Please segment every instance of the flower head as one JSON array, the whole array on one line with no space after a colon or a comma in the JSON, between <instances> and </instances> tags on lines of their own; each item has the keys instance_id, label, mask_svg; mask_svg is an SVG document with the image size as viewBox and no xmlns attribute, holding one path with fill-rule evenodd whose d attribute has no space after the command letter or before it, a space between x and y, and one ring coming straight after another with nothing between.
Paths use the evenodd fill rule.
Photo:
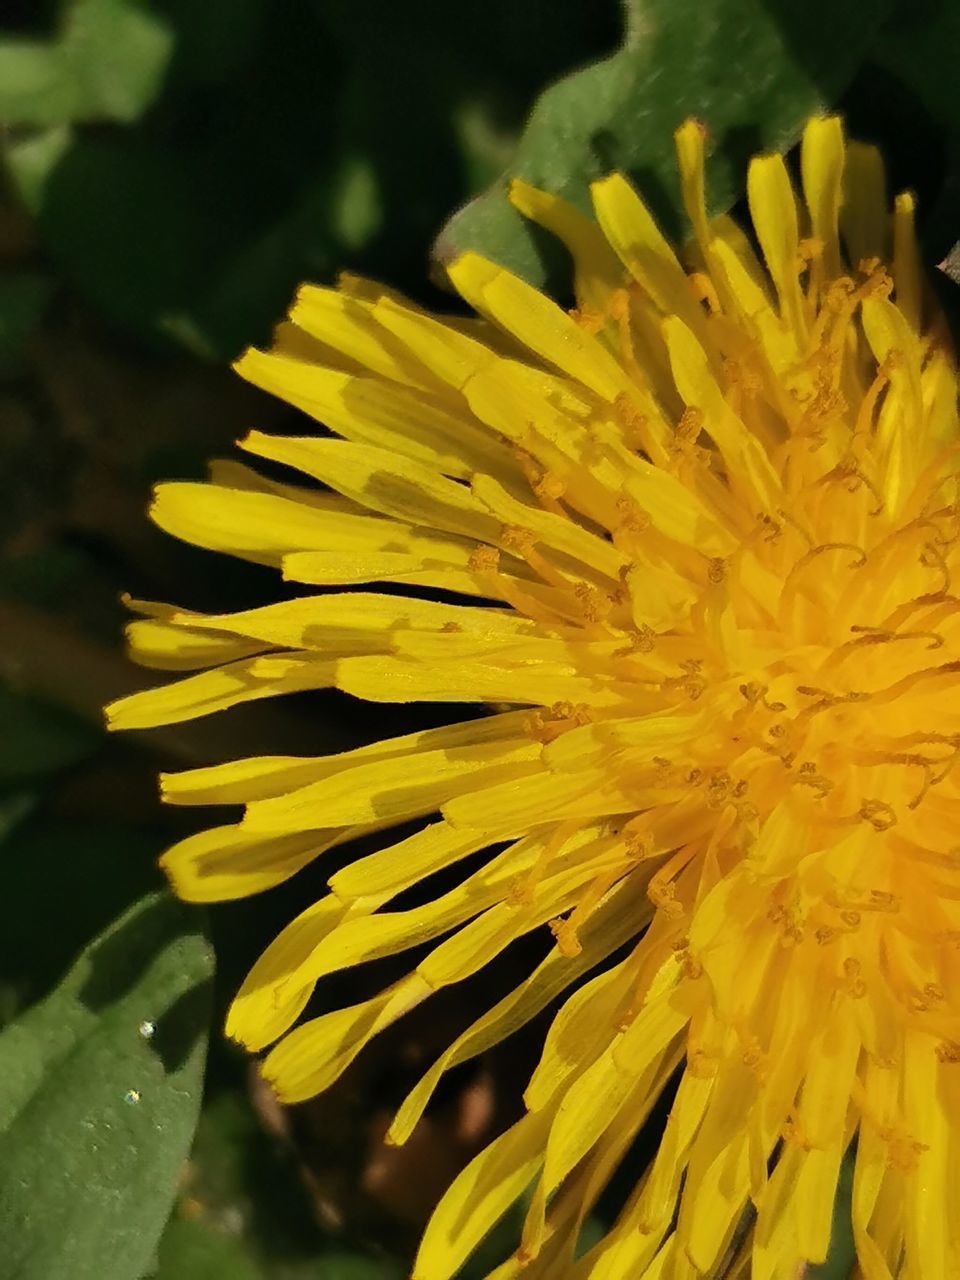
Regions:
<instances>
[{"instance_id":1,"label":"flower head","mask_svg":"<svg viewBox=\"0 0 960 1280\"><path fill-rule=\"evenodd\" d=\"M774 1280L827 1253L840 1161L855 1140L852 1222L863 1277L944 1277L960 1267L960 1218L951 1207L960 1155L960 665L957 370L920 275L909 194L887 216L881 160L829 118L810 122L801 149L802 206L779 155L752 161L747 194L759 253L733 220L705 213L702 129L690 122L676 134L682 186L693 235L683 267L634 191L616 174L593 186L597 225L559 200L516 182L514 204L562 238L575 260L577 309L571 314L493 264L468 253L450 267L451 281L483 319L443 321L364 281L301 291L271 353L246 352L237 368L344 437L247 437L245 450L322 482L332 491L266 480L236 464L219 464L210 483L160 485L152 512L159 525L191 543L281 567L284 578L327 590L225 617L147 605L129 631L135 657L154 666L205 670L113 706L116 728L168 723L288 691L332 686L367 700L480 702L490 714L331 756L246 759L164 777L172 804L243 803L244 820L181 841L162 860L178 893L197 902L251 894L275 885L336 844L419 817L423 829L336 872L327 895L286 928L255 966L230 1010L227 1032L256 1051L277 1040L262 1068L284 1100L301 1100L326 1087L378 1031L442 987L463 980L522 934L550 928L553 945L535 972L458 1037L404 1102L389 1136L406 1139L443 1071L499 1041L570 987L525 1094L526 1114L459 1175L430 1221L415 1270L419 1280L448 1278L512 1200L534 1185L519 1251L498 1277L694 1277L736 1272ZM574 1262L585 1215L672 1077L678 1088L655 1158L606 1235ZM403 979L375 998L292 1027L321 975L443 937ZM399 892L484 849L490 856L457 887L408 910L389 910Z\"/></svg>"}]
</instances>

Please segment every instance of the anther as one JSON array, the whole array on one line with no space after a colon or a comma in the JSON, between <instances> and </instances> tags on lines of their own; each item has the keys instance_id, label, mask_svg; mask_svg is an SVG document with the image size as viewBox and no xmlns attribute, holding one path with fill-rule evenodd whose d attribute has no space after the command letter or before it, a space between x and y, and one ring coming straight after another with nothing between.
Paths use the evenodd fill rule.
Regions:
<instances>
[{"instance_id":1,"label":"anther","mask_svg":"<svg viewBox=\"0 0 960 1280\"><path fill-rule=\"evenodd\" d=\"M602 327L604 323L604 317L600 311L586 307L570 309L569 314L579 327L589 334L596 334Z\"/></svg>"},{"instance_id":2,"label":"anther","mask_svg":"<svg viewBox=\"0 0 960 1280\"><path fill-rule=\"evenodd\" d=\"M547 471L532 486L535 495L542 500L555 502L564 496L566 488L562 480L554 473Z\"/></svg>"},{"instance_id":3,"label":"anther","mask_svg":"<svg viewBox=\"0 0 960 1280\"><path fill-rule=\"evenodd\" d=\"M894 809L886 802L871 799L864 802L858 812L858 817L869 823L877 832L883 832L896 825L898 818Z\"/></svg>"},{"instance_id":4,"label":"anther","mask_svg":"<svg viewBox=\"0 0 960 1280\"><path fill-rule=\"evenodd\" d=\"M938 594L940 598L944 598L950 592L951 584L951 575L944 555L932 541L924 544L920 557L920 562L923 567L939 570L943 578L943 584Z\"/></svg>"},{"instance_id":5,"label":"anther","mask_svg":"<svg viewBox=\"0 0 960 1280\"><path fill-rule=\"evenodd\" d=\"M725 559L721 557L714 557L709 560L707 575L710 582L715 585L719 585L723 583L726 577L727 571L727 565Z\"/></svg>"},{"instance_id":6,"label":"anther","mask_svg":"<svg viewBox=\"0 0 960 1280\"><path fill-rule=\"evenodd\" d=\"M537 536L532 530L518 526L506 525L501 527L500 538L504 547L512 551L516 551L522 556L528 554L533 548L537 541Z\"/></svg>"},{"instance_id":7,"label":"anther","mask_svg":"<svg viewBox=\"0 0 960 1280\"><path fill-rule=\"evenodd\" d=\"M684 411L675 429L675 435L678 441L683 443L694 444L705 426L705 416L702 410L694 406L688 406Z\"/></svg>"},{"instance_id":8,"label":"anther","mask_svg":"<svg viewBox=\"0 0 960 1280\"><path fill-rule=\"evenodd\" d=\"M468 567L472 572L481 573L495 573L499 571L500 561L500 553L498 549L488 545L478 545L471 553L468 560Z\"/></svg>"},{"instance_id":9,"label":"anther","mask_svg":"<svg viewBox=\"0 0 960 1280\"><path fill-rule=\"evenodd\" d=\"M847 993L853 998L862 998L866 993L866 985L861 976L861 966L860 961L853 957L847 957L843 963L843 969L846 982Z\"/></svg>"},{"instance_id":10,"label":"anther","mask_svg":"<svg viewBox=\"0 0 960 1280\"><path fill-rule=\"evenodd\" d=\"M701 1049L696 1049L688 1054L685 1073L699 1079L710 1079L717 1075L718 1067L716 1059Z\"/></svg>"},{"instance_id":11,"label":"anther","mask_svg":"<svg viewBox=\"0 0 960 1280\"><path fill-rule=\"evenodd\" d=\"M565 918L558 918L549 922L549 927L555 938L558 950L564 958L572 959L581 953L582 947L579 941L576 931Z\"/></svg>"}]
</instances>

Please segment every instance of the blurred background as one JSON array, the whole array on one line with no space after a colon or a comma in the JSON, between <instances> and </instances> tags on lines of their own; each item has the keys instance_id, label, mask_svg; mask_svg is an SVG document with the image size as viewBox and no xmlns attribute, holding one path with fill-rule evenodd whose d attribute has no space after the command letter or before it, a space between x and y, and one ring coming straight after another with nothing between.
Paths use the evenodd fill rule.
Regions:
<instances>
[{"instance_id":1,"label":"blurred background","mask_svg":"<svg viewBox=\"0 0 960 1280\"><path fill-rule=\"evenodd\" d=\"M960 49L960 15L951 3L764 3L760 0L458 0L155 0L6 0L0 24L0 859L0 1076L20 1079L18 1097L0 1095L0 1158L15 1145L23 1178L52 1183L51 1200L16 1223L61 1221L76 1187L101 1178L132 1236L149 1241L146 1259L97 1258L94 1239L62 1271L49 1261L17 1276L182 1280L369 1280L403 1276L430 1207L461 1164L514 1116L546 1019L501 1050L452 1073L408 1148L389 1152L378 1143L393 1107L466 1020L463 1005L495 999L530 959L511 953L477 982L384 1034L325 1097L284 1113L259 1085L247 1059L219 1039L226 1000L275 930L321 893L331 860L258 900L187 912L148 896L162 886L154 858L167 842L210 821L159 810L155 772L246 754L334 751L410 727L400 710L360 711L337 694L315 694L112 741L100 729L103 702L153 681L123 658L121 592L210 611L268 602L279 590L273 574L182 546L152 530L143 513L155 479L197 477L248 428L288 429L297 416L241 383L228 364L248 343L265 343L299 280L333 281L341 269L376 276L437 308L451 307L437 259L470 242L564 293L564 266L504 215L498 192L447 227L433 262L430 248L452 214L511 167L579 198L591 174L619 165L631 171L667 224L677 223L669 131L689 113L705 119L717 141L713 187L718 207L736 202L750 149L791 143L808 112L839 104L853 134L883 143L894 185L919 192L925 253L932 269L958 237L957 103L949 51ZM140 1097L157 991L156 956L169 958L186 1037L151 1119ZM96 1151L81 1130L86 1092L105 1079L120 1141L146 1142L159 1163L150 1186L130 1185L107 1135ZM152 923L95 945L86 960L103 979L96 1001L77 977L61 981L80 951L141 899ZM395 971L386 963L326 981L321 1003L353 1002L377 990ZM511 1220L467 1274L478 1277L510 1248ZM525 137L529 113L549 84L598 63L543 100ZM73 1161L67 1182L46 1177L59 1148ZM840 1233L829 1273L843 1276L851 1261ZM50 1137L50 1099L66 1099L62 1129ZM73 1027L67 1048L43 1027Z\"/></svg>"}]
</instances>

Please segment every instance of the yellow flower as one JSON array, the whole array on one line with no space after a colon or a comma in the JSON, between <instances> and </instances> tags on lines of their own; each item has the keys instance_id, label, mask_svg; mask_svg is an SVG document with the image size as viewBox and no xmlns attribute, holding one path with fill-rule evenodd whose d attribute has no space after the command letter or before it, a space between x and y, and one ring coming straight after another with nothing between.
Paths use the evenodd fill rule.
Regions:
<instances>
[{"instance_id":1,"label":"yellow flower","mask_svg":"<svg viewBox=\"0 0 960 1280\"><path fill-rule=\"evenodd\" d=\"M702 130L691 121L676 134L683 193L694 236L683 268L633 189L617 174L593 185L597 225L559 200L515 182L513 203L562 238L575 258L577 309L572 315L490 262L466 253L449 268L452 282L483 320L441 320L364 281L302 289L271 353L246 352L238 370L346 438L248 436L245 450L303 473L334 491L265 480L235 463L217 464L211 483L160 485L152 511L161 527L195 544L279 567L287 580L338 589L223 617L146 604L129 630L134 656L151 666L207 670L113 705L115 728L168 723L288 691L332 686L369 701L494 704L488 715L328 757L247 759L164 777L164 797L174 804L245 804L244 820L181 841L162 860L178 894L196 902L246 896L281 882L331 846L420 817L423 829L336 872L326 896L285 929L253 969L230 1010L227 1032L255 1051L279 1039L262 1067L283 1100L303 1100L329 1085L373 1035L441 987L465 979L522 934L550 926L553 947L530 977L460 1035L402 1104L389 1138L405 1141L444 1071L500 1041L571 985L525 1093L526 1115L466 1167L433 1214L415 1268L417 1280L449 1278L495 1220L532 1184L520 1249L496 1277L680 1278L735 1274L777 1280L826 1255L840 1162L856 1140L851 1219L862 1277L940 1278L960 1269L960 788L960 640L957 370L920 275L909 194L887 216L881 158L826 117L807 125L801 153L803 207L778 155L752 161L747 194L761 260L734 221L704 212ZM604 1238L574 1262L579 1226L670 1080L680 1082L656 1156ZM407 976L377 997L293 1027L320 976L444 936ZM484 849L494 851L455 888L410 910L383 909L403 890Z\"/></svg>"}]
</instances>

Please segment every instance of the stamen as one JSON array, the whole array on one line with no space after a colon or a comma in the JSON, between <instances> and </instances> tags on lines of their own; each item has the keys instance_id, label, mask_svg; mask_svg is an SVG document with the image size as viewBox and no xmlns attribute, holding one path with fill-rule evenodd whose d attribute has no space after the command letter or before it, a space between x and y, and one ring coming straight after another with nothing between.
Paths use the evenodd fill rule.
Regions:
<instances>
[{"instance_id":1,"label":"stamen","mask_svg":"<svg viewBox=\"0 0 960 1280\"><path fill-rule=\"evenodd\" d=\"M858 545L844 542L831 542L815 546L801 556L789 571L780 593L779 618L781 625L786 626L789 610L800 587L800 579L803 573L816 559L825 554L838 551L852 551L857 558L848 564L849 570L858 570L864 567L868 558L866 551Z\"/></svg>"},{"instance_id":2,"label":"stamen","mask_svg":"<svg viewBox=\"0 0 960 1280\"><path fill-rule=\"evenodd\" d=\"M876 831L881 832L888 830L897 823L898 819L896 812L887 802L871 799L864 802L858 812L859 817L870 824Z\"/></svg>"},{"instance_id":3,"label":"stamen","mask_svg":"<svg viewBox=\"0 0 960 1280\"><path fill-rule=\"evenodd\" d=\"M849 457L839 463L817 481L815 487L819 487L835 482L847 482L847 493L856 494L862 486L867 488L872 495L876 505L868 512L872 517L882 514L884 507L883 499L878 488L863 471L855 458Z\"/></svg>"},{"instance_id":4,"label":"stamen","mask_svg":"<svg viewBox=\"0 0 960 1280\"><path fill-rule=\"evenodd\" d=\"M825 797L834 787L834 783L819 772L814 762L804 762L798 768L792 781L795 785L808 787L818 792L821 799Z\"/></svg>"},{"instance_id":5,"label":"stamen","mask_svg":"<svg viewBox=\"0 0 960 1280\"><path fill-rule=\"evenodd\" d=\"M563 847L579 830L579 824L571 820L559 824L552 830L531 868L515 879L506 898L507 904L520 908L530 907L534 903L536 890L548 866L561 851Z\"/></svg>"},{"instance_id":6,"label":"stamen","mask_svg":"<svg viewBox=\"0 0 960 1280\"><path fill-rule=\"evenodd\" d=\"M695 851L694 846L688 845L679 850L655 873L647 887L647 898L669 918L679 918L685 914L685 908L678 899L674 879L693 858Z\"/></svg>"},{"instance_id":7,"label":"stamen","mask_svg":"<svg viewBox=\"0 0 960 1280\"><path fill-rule=\"evenodd\" d=\"M570 916L565 919L559 918L549 923L561 954L567 958L575 958L582 950L578 935L578 931L587 920L608 890L624 874L624 867L621 863L597 875L583 894Z\"/></svg>"},{"instance_id":8,"label":"stamen","mask_svg":"<svg viewBox=\"0 0 960 1280\"><path fill-rule=\"evenodd\" d=\"M926 568L935 568L940 570L944 580L943 585L937 595L942 598L949 593L951 585L951 576L944 555L933 541L924 544L920 557L920 563Z\"/></svg>"},{"instance_id":9,"label":"stamen","mask_svg":"<svg viewBox=\"0 0 960 1280\"><path fill-rule=\"evenodd\" d=\"M854 440L863 439L871 437L874 429L874 419L879 398L882 393L889 383L892 367L889 363L889 355L881 364L873 381L865 394L858 411L853 433Z\"/></svg>"},{"instance_id":10,"label":"stamen","mask_svg":"<svg viewBox=\"0 0 960 1280\"><path fill-rule=\"evenodd\" d=\"M846 992L850 997L855 999L864 997L867 992L867 987L862 977L862 967L860 961L853 957L847 957L843 963L843 968Z\"/></svg>"},{"instance_id":11,"label":"stamen","mask_svg":"<svg viewBox=\"0 0 960 1280\"><path fill-rule=\"evenodd\" d=\"M561 602L566 598L571 604L574 614L580 611L574 606L569 589L570 583L563 578L563 591L557 602L559 607L553 608L547 603L538 599L523 589L519 581L502 572L500 567L501 555L498 549L482 543L474 548L468 560L468 568L479 576L487 578L492 598L504 600L520 613L532 619L554 627L559 620L565 620Z\"/></svg>"}]
</instances>

